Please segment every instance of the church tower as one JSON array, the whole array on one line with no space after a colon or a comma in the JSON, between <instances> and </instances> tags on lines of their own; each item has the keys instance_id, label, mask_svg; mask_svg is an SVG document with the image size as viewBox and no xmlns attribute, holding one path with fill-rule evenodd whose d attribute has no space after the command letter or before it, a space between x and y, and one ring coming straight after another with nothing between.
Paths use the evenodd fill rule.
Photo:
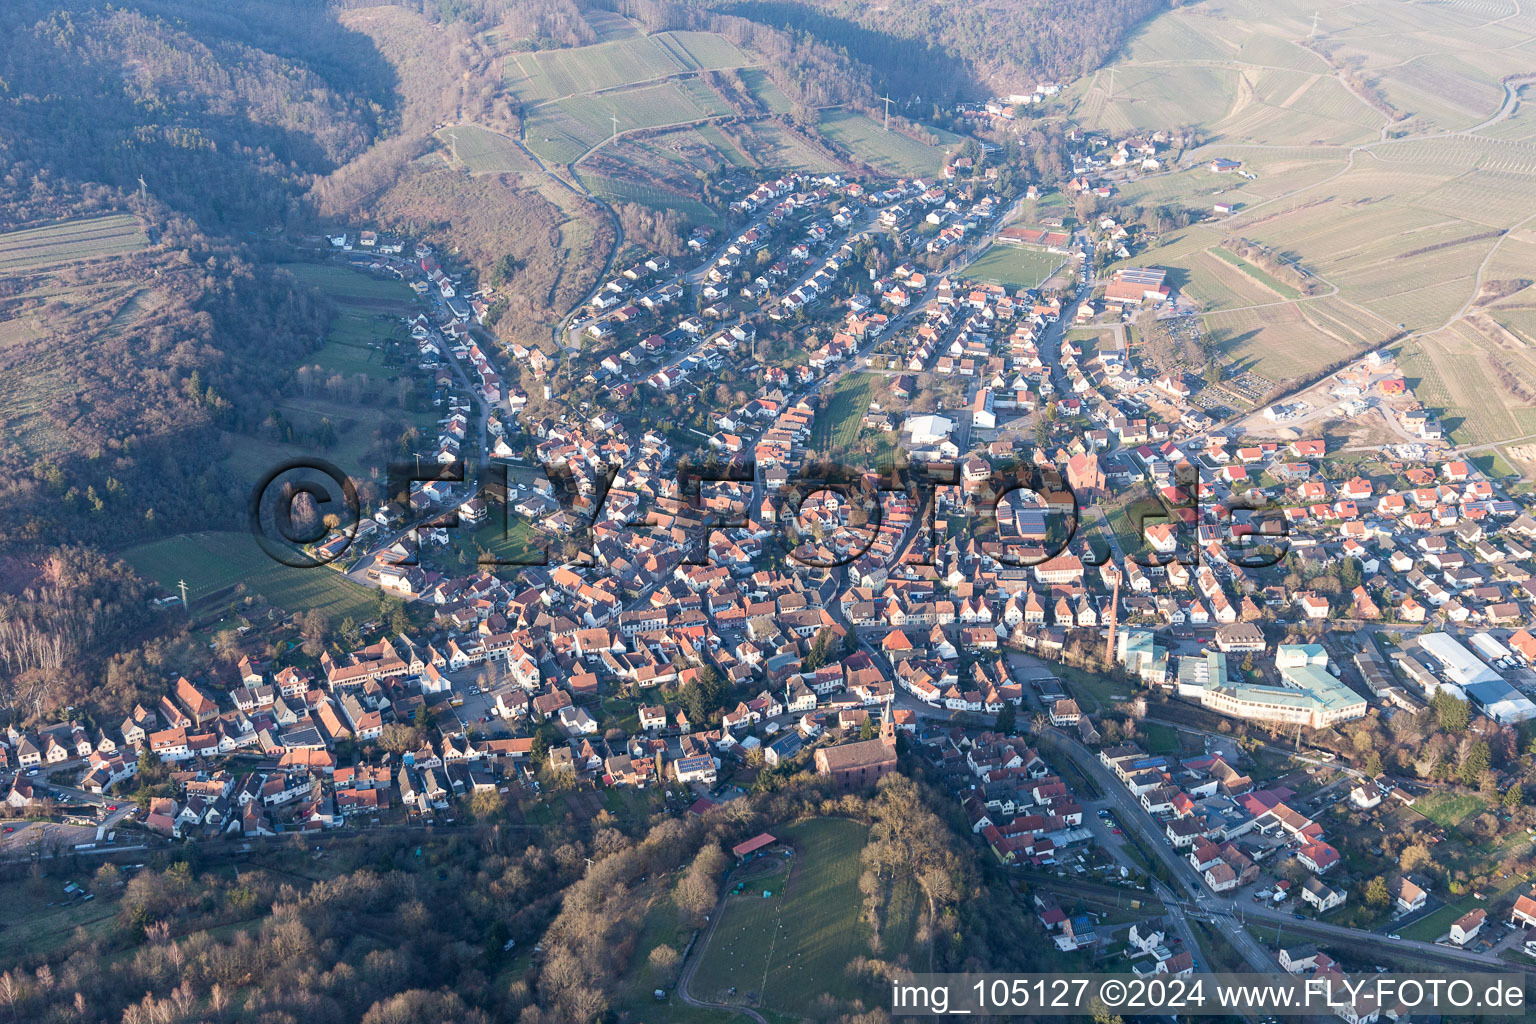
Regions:
<instances>
[{"instance_id":1,"label":"church tower","mask_svg":"<svg viewBox=\"0 0 1536 1024\"><path fill-rule=\"evenodd\" d=\"M896 746L896 731L892 714L892 702L887 702L884 707L881 726L879 735L882 742L889 747L894 750Z\"/></svg>"}]
</instances>

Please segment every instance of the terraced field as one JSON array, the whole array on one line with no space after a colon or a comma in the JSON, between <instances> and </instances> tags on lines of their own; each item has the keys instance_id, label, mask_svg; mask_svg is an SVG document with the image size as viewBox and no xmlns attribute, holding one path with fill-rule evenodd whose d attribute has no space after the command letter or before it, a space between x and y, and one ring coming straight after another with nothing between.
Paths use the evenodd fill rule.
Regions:
<instances>
[{"instance_id":1,"label":"terraced field","mask_svg":"<svg viewBox=\"0 0 1536 1024\"><path fill-rule=\"evenodd\" d=\"M112 214L99 217L67 221L0 234L0 273L24 273L70 263L119 256L146 248L150 242L135 217L128 214Z\"/></svg>"},{"instance_id":2,"label":"terraced field","mask_svg":"<svg viewBox=\"0 0 1536 1024\"><path fill-rule=\"evenodd\" d=\"M724 103L700 81L689 79L566 99L535 108L526 123L525 138L530 148L549 164L569 164L612 137L613 133L695 121L730 113Z\"/></svg>"},{"instance_id":3,"label":"terraced field","mask_svg":"<svg viewBox=\"0 0 1536 1024\"><path fill-rule=\"evenodd\" d=\"M1525 71L1536 39L1536 19L1512 17L1494 22L1493 7L1515 12L1504 0L1490 0L1487 10L1451 4L1417 5L1400 10L1338 3L1320 8L1295 0L1230 0L1183 7L1152 20L1134 36L1117 62L1069 90L1065 100L1081 122L1119 132L1196 121L1207 139L1173 170L1121 184L1123 202L1180 204L1207 211L1214 202L1236 203L1236 214L1166 235L1161 245L1133 261L1167 268L1178 287L1208 310L1206 321L1232 358L1251 363L1273 379L1302 378L1341 358L1403 332L1438 332L1467 311L1481 281L1527 278L1536 258L1536 238L1520 226L1536 209L1536 123L1522 102L1507 119L1495 119L1504 102L1503 76ZM1215 244L1235 234L1292 257L1338 295L1301 298L1294 287L1222 252ZM1456 380L1497 369L1458 332L1437 336L1428 386L1453 402ZM1468 408L1452 426L1453 436L1488 440L1521 421ZM1204 165L1217 155L1241 159L1245 176L1211 174ZM1248 316L1245 305L1264 305L1262 317ZM1389 123L1383 102L1404 115Z\"/></svg>"},{"instance_id":4,"label":"terraced field","mask_svg":"<svg viewBox=\"0 0 1536 1024\"><path fill-rule=\"evenodd\" d=\"M726 38L713 33L684 31L628 36L588 46L513 54L505 66L509 85L522 103L533 103L649 82L686 72L750 66L754 61Z\"/></svg>"}]
</instances>

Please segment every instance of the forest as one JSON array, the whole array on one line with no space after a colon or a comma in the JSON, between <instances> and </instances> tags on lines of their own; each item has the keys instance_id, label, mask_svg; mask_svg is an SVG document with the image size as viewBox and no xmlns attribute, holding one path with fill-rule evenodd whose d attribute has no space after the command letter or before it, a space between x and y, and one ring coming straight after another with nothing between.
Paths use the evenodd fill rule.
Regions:
<instances>
[{"instance_id":1,"label":"forest","mask_svg":"<svg viewBox=\"0 0 1536 1024\"><path fill-rule=\"evenodd\" d=\"M362 151L389 122L394 76L365 36L344 29L322 5L294 0L256 0L235 10L186 0L154 0L117 6L81 0L20 0L0 6L0 31L8 41L0 54L0 149L8 159L6 189L21 189L33 177L97 182L128 192L141 189L210 230L247 230L281 226L296 212L295 200L311 175L323 174Z\"/></svg>"},{"instance_id":2,"label":"forest","mask_svg":"<svg viewBox=\"0 0 1536 1024\"><path fill-rule=\"evenodd\" d=\"M956 808L937 790L899 774L885 780L876 794L836 796L823 779L801 772L706 813L623 821L604 811L590 821L547 830L522 824L515 804L488 793L473 801L471 819L432 837L378 832L326 844L322 859L301 839L268 841L255 851L208 856L195 846L155 855L138 870L116 865L61 864L114 911L101 924L25 954L0 977L0 996L16 1019L41 1022L121 1020L126 1024L248 1020L271 1024L433 1024L440 1021L588 1024L611 1017L637 977L675 982L682 952L644 930L659 911L681 945L715 908L730 846L759 831L814 817L845 817L871 825L859 888L872 902L897 881L918 886L934 945L934 970L958 970L976 966L962 951L988 949L990 969L1029 970L1044 966L1031 919L985 867L977 868ZM0 890L13 900L43 899L55 881L21 867L0 878ZM889 1019L876 1007L829 1005L825 1020L876 1024ZM887 977L894 966L860 956L847 967L873 980ZM960 900L980 885L996 899Z\"/></svg>"},{"instance_id":3,"label":"forest","mask_svg":"<svg viewBox=\"0 0 1536 1024\"><path fill-rule=\"evenodd\" d=\"M811 37L874 71L877 90L922 104L1029 91L1038 79L1066 80L1098 67L1143 20L1167 6L1165 0L1045 0L1000 4L974 4L936 0L877 6L850 0L699 0L707 9Z\"/></svg>"}]
</instances>

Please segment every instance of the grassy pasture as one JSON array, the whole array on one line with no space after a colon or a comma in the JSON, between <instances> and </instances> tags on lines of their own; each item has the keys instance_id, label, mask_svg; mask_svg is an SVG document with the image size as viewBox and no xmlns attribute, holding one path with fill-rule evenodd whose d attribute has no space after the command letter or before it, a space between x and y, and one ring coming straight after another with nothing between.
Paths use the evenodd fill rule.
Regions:
<instances>
[{"instance_id":1,"label":"grassy pasture","mask_svg":"<svg viewBox=\"0 0 1536 1024\"><path fill-rule=\"evenodd\" d=\"M345 472L361 475L372 467L367 457L381 430L405 423L429 433L437 417L418 396L409 408L398 405L388 381L399 376L416 382L415 395L430 395L430 388L413 365L389 365L385 353L392 344L405 341L407 333L398 318L414 308L414 296L404 284L337 264L286 264L301 281L321 290L335 305L323 346L304 358L302 366L316 368L315 380L320 385L337 375L348 380L360 376L368 378L373 395L356 401L343 392L321 387L308 395L287 392L275 404L277 410L297 431L308 434L318 429L322 420L329 420L337 438L334 447L321 451L300 440L288 445L245 435L230 435L229 465L234 472L254 482L273 465L304 454L317 455L335 463ZM415 350L407 344L403 351L413 358Z\"/></svg>"},{"instance_id":2,"label":"grassy pasture","mask_svg":"<svg viewBox=\"0 0 1536 1024\"><path fill-rule=\"evenodd\" d=\"M736 167L753 167L752 159L732 140L714 124L703 124L692 130L710 146L728 163Z\"/></svg>"},{"instance_id":3,"label":"grassy pasture","mask_svg":"<svg viewBox=\"0 0 1536 1024\"><path fill-rule=\"evenodd\" d=\"M868 410L871 399L872 377L864 373L847 373L838 380L831 400L825 411L818 415L814 424L812 446L828 458L852 452L861 432L863 418Z\"/></svg>"},{"instance_id":4,"label":"grassy pasture","mask_svg":"<svg viewBox=\"0 0 1536 1024\"><path fill-rule=\"evenodd\" d=\"M0 234L0 273L20 273L68 263L123 255L148 247L148 239L134 216L126 214L113 214L104 216L62 222Z\"/></svg>"},{"instance_id":5,"label":"grassy pasture","mask_svg":"<svg viewBox=\"0 0 1536 1024\"><path fill-rule=\"evenodd\" d=\"M764 168L778 170L801 170L811 172L820 172L835 169L837 165L784 126L774 121L766 121L750 125L738 125L731 129L748 153Z\"/></svg>"},{"instance_id":6,"label":"grassy pasture","mask_svg":"<svg viewBox=\"0 0 1536 1024\"><path fill-rule=\"evenodd\" d=\"M841 110L822 112L819 129L825 136L849 150L856 157L886 174L911 176L936 174L941 168L946 150L959 146L959 137L930 128L941 140L939 145L930 146L897 131L886 131L878 121L859 113Z\"/></svg>"},{"instance_id":7,"label":"grassy pasture","mask_svg":"<svg viewBox=\"0 0 1536 1024\"><path fill-rule=\"evenodd\" d=\"M742 69L739 74L753 96L766 106L770 113L776 114L789 113L792 109L793 103L779 88L765 70L754 67Z\"/></svg>"},{"instance_id":8,"label":"grassy pasture","mask_svg":"<svg viewBox=\"0 0 1536 1024\"><path fill-rule=\"evenodd\" d=\"M376 594L328 567L301 569L285 566L271 559L247 533L209 532L176 536L123 551L122 557L140 573L174 593L179 579L186 579L190 604L218 595L238 583L285 611L296 612L318 609L337 620L349 616L361 622L370 616L376 607Z\"/></svg>"},{"instance_id":9,"label":"grassy pasture","mask_svg":"<svg viewBox=\"0 0 1536 1024\"><path fill-rule=\"evenodd\" d=\"M539 561L542 545L531 523L516 513L509 510L503 523L498 506L493 506L491 514L483 525L474 530L463 528L450 532L450 544L458 547L471 559L477 559L482 551L500 560L521 563Z\"/></svg>"},{"instance_id":10,"label":"grassy pasture","mask_svg":"<svg viewBox=\"0 0 1536 1024\"><path fill-rule=\"evenodd\" d=\"M694 67L706 70L717 70L749 66L755 61L727 38L712 32L679 30L661 34L658 38L675 51L679 49Z\"/></svg>"},{"instance_id":11,"label":"grassy pasture","mask_svg":"<svg viewBox=\"0 0 1536 1024\"><path fill-rule=\"evenodd\" d=\"M638 26L616 12L600 10L590 10L583 13L583 17L597 36L599 42L606 42L637 37L641 34Z\"/></svg>"},{"instance_id":12,"label":"grassy pasture","mask_svg":"<svg viewBox=\"0 0 1536 1024\"><path fill-rule=\"evenodd\" d=\"M89 868L72 875L56 875L52 870L36 883L16 882L5 885L0 903L0 953L13 963L28 956L43 955L66 944L79 928L95 938L106 939L117 929L114 920L121 898L121 890L105 890L90 902L74 902L67 906L55 905L55 901L64 899L62 888L70 880L83 884L88 892L92 889Z\"/></svg>"},{"instance_id":13,"label":"grassy pasture","mask_svg":"<svg viewBox=\"0 0 1536 1024\"><path fill-rule=\"evenodd\" d=\"M319 289L339 304L355 306L362 305L373 311L385 311L403 314L410 306L415 296L403 282L375 276L366 272L334 263L289 263L282 265L303 283Z\"/></svg>"},{"instance_id":14,"label":"grassy pasture","mask_svg":"<svg viewBox=\"0 0 1536 1024\"><path fill-rule=\"evenodd\" d=\"M1449 792L1435 792L1420 798L1414 803L1414 810L1442 827L1453 828L1468 818L1488 808L1486 802L1474 794L1460 794Z\"/></svg>"},{"instance_id":15,"label":"grassy pasture","mask_svg":"<svg viewBox=\"0 0 1536 1024\"><path fill-rule=\"evenodd\" d=\"M868 998L874 994L848 976L845 967L854 956L869 953L869 936L859 914L859 855L868 836L867 826L841 819L824 819L802 823L774 833L793 845L796 852L790 877L765 900L762 886L751 882L742 896L728 896L693 979L692 993L701 999L744 1001L748 993L757 993L762 1006L797 1019L811 1014L823 992L839 999ZM896 926L900 933L911 929L903 922L915 915L901 910ZM725 995L732 986L738 991L734 998Z\"/></svg>"},{"instance_id":16,"label":"grassy pasture","mask_svg":"<svg viewBox=\"0 0 1536 1024\"><path fill-rule=\"evenodd\" d=\"M1253 279L1271 291L1287 299L1298 299L1302 295L1296 288L1277 279L1266 271L1252 264L1226 249L1218 246L1207 251L1213 256L1237 268L1245 275Z\"/></svg>"},{"instance_id":17,"label":"grassy pasture","mask_svg":"<svg viewBox=\"0 0 1536 1024\"><path fill-rule=\"evenodd\" d=\"M676 210L688 218L692 223L713 225L720 223L720 218L715 212L698 200L665 189L584 172L579 176L593 193L607 199L635 203L660 210Z\"/></svg>"},{"instance_id":18,"label":"grassy pasture","mask_svg":"<svg viewBox=\"0 0 1536 1024\"><path fill-rule=\"evenodd\" d=\"M534 165L511 139L473 125L458 125L440 130L435 134L450 154L456 155L457 161L472 174L509 173L526 174L534 169Z\"/></svg>"}]
</instances>

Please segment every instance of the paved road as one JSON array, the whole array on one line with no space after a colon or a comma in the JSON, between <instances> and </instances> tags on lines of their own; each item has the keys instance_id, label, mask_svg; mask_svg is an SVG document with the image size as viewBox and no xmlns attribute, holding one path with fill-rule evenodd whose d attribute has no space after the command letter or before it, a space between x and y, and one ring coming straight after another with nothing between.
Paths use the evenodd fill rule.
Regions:
<instances>
[{"instance_id":1,"label":"paved road","mask_svg":"<svg viewBox=\"0 0 1536 1024\"><path fill-rule=\"evenodd\" d=\"M1247 905L1238 898L1227 898L1210 893L1190 863L1174 851L1155 819L1146 812L1094 753L1067 734L1049 728L1051 747L1066 756L1106 794L1106 799L1093 804L1109 803L1123 829L1132 829L1170 869L1192 899L1168 895L1173 919L1188 911L1207 919L1223 934L1231 937L1233 946L1258 972L1274 971L1274 962L1268 951L1243 927L1246 919L1259 918L1309 936L1340 939L1395 960L1410 955L1426 960L1472 970L1508 969L1509 965L1494 954L1482 954L1426 942L1388 939L1381 934L1310 919L1297 921L1292 912L1264 904ZM1269 748L1305 761L1306 755L1276 747ZM1219 735L1178 725L1184 731L1205 735ZM1353 777L1359 772L1329 763Z\"/></svg>"},{"instance_id":2,"label":"paved road","mask_svg":"<svg viewBox=\"0 0 1536 1024\"><path fill-rule=\"evenodd\" d=\"M1120 782L1116 776L1089 750L1069 734L1049 727L1041 737L1054 751L1067 757L1104 792L1123 828L1133 830L1142 841L1142 845L1163 862L1174 880L1192 897L1183 901L1161 882L1154 882L1154 888L1170 909L1179 908L1170 914L1185 929L1184 914L1190 907L1206 918L1223 934L1229 936L1233 947L1248 963L1251 969L1258 972L1273 971L1275 964L1268 951L1253 938L1234 917L1230 903L1209 893L1194 867L1171 847L1161 827Z\"/></svg>"}]
</instances>

